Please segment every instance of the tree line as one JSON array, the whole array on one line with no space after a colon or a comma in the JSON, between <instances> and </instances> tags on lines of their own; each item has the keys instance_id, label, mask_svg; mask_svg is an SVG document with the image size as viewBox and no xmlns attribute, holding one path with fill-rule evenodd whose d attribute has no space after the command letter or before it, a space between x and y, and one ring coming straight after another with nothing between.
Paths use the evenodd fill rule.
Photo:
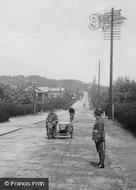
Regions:
<instances>
[{"instance_id":1,"label":"tree line","mask_svg":"<svg viewBox=\"0 0 136 190\"><path fill-rule=\"evenodd\" d=\"M125 127L128 129L129 129L136 133L136 90L136 82L128 77L120 77L114 82L113 89L113 100L115 107L115 118L119 120L123 125ZM107 87L100 87L100 96L99 105L98 104L98 87L97 85L93 83L91 86L89 93L91 98L91 105L93 105L95 107L99 106L103 111L105 109L107 116L109 112L109 88Z\"/></svg>"},{"instance_id":2,"label":"tree line","mask_svg":"<svg viewBox=\"0 0 136 190\"><path fill-rule=\"evenodd\" d=\"M23 115L32 114L33 114L34 108L34 92L32 88L27 88L27 90L23 88L19 87L13 88L15 87L11 87L9 84L5 84L1 82L0 85L0 122L6 121L9 120L10 117ZM63 97L59 97L48 99L45 100L44 103L37 102L36 108L36 112L52 110L53 109L68 109L76 100L74 97L73 99L73 94L71 90L69 91L65 91L63 95ZM76 90L73 92L75 93L77 98L78 99L83 96L83 95L82 91Z\"/></svg>"}]
</instances>

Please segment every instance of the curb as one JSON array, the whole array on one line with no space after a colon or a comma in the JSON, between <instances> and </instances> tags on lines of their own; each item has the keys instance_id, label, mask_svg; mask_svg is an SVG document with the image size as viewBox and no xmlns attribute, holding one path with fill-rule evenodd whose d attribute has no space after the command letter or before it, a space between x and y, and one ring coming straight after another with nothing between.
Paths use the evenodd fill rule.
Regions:
<instances>
[{"instance_id":1,"label":"curb","mask_svg":"<svg viewBox=\"0 0 136 190\"><path fill-rule=\"evenodd\" d=\"M3 135L9 134L13 132L15 132L21 130L23 128L17 128L19 129L15 129L4 133L0 134L0 136L5 136Z\"/></svg>"},{"instance_id":2,"label":"curb","mask_svg":"<svg viewBox=\"0 0 136 190\"><path fill-rule=\"evenodd\" d=\"M32 124L35 125L46 121L47 120L43 120L39 121Z\"/></svg>"}]
</instances>

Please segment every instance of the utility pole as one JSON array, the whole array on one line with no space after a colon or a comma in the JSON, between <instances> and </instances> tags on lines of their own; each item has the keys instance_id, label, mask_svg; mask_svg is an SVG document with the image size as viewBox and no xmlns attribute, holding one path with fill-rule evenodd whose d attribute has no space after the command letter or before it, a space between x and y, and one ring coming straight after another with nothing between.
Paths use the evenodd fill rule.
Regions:
<instances>
[{"instance_id":1,"label":"utility pole","mask_svg":"<svg viewBox=\"0 0 136 190\"><path fill-rule=\"evenodd\" d=\"M114 10L112 7L111 14L111 24L110 39L110 77L109 92L109 119L112 119L113 117L113 16Z\"/></svg>"},{"instance_id":2,"label":"utility pole","mask_svg":"<svg viewBox=\"0 0 136 190\"><path fill-rule=\"evenodd\" d=\"M94 88L96 91L96 76L94 76Z\"/></svg>"},{"instance_id":3,"label":"utility pole","mask_svg":"<svg viewBox=\"0 0 136 190\"><path fill-rule=\"evenodd\" d=\"M114 119L114 113L113 96L113 40L119 40L120 38L120 33L121 27L124 22L125 19L126 21L126 18L121 15L121 9L115 11L113 7L112 10L103 14L97 13L93 14L89 16L90 23L89 24L89 29L93 31L94 31L101 28L103 32L105 41L106 40L110 40L110 72L109 81L110 79L109 86L109 117L110 119ZM98 85L99 87L99 83L98 81ZM99 82L99 79L98 80ZM98 93L99 95L99 92Z\"/></svg>"},{"instance_id":4,"label":"utility pole","mask_svg":"<svg viewBox=\"0 0 136 190\"><path fill-rule=\"evenodd\" d=\"M100 65L100 61L99 59L99 63L98 74L98 107L100 107L100 68L101 70Z\"/></svg>"},{"instance_id":5,"label":"utility pole","mask_svg":"<svg viewBox=\"0 0 136 190\"><path fill-rule=\"evenodd\" d=\"M33 113L35 116L36 110L36 84L37 84L35 80L32 81L33 93Z\"/></svg>"},{"instance_id":6,"label":"utility pole","mask_svg":"<svg viewBox=\"0 0 136 190\"><path fill-rule=\"evenodd\" d=\"M94 93L94 97L96 97L95 105L97 108L98 104L97 94L96 87L96 76L94 75L93 90L94 91L93 95Z\"/></svg>"}]
</instances>

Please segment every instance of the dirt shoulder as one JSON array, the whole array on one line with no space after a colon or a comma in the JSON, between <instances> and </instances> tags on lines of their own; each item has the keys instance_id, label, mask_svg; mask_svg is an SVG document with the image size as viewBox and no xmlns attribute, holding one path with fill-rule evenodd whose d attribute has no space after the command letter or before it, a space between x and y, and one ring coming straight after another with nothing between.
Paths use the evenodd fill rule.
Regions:
<instances>
[{"instance_id":1,"label":"dirt shoulder","mask_svg":"<svg viewBox=\"0 0 136 190\"><path fill-rule=\"evenodd\" d=\"M136 138L128 131L124 129L122 125L117 122L113 122L110 120L106 119L105 121L106 139L106 154L109 160L111 167L122 179L122 183L125 184L126 184L126 189L136 189Z\"/></svg>"}]
</instances>

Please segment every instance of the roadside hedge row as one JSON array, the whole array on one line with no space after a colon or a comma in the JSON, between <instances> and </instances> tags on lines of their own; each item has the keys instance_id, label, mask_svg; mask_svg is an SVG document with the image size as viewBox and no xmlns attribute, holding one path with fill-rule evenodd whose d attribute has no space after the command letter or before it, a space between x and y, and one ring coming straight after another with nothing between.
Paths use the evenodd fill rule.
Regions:
<instances>
[{"instance_id":1,"label":"roadside hedge row","mask_svg":"<svg viewBox=\"0 0 136 190\"><path fill-rule=\"evenodd\" d=\"M38 110L41 111L39 110L48 111L54 109L64 109L65 110L69 108L75 101L74 100L68 101L64 99L58 98L52 98L50 101L43 104L38 104Z\"/></svg>"},{"instance_id":2,"label":"roadside hedge row","mask_svg":"<svg viewBox=\"0 0 136 190\"><path fill-rule=\"evenodd\" d=\"M2 102L0 102L0 122L8 121L10 117L17 116L25 115L33 113L33 106L31 104L27 104L21 105L23 104L17 104Z\"/></svg>"},{"instance_id":3,"label":"roadside hedge row","mask_svg":"<svg viewBox=\"0 0 136 190\"><path fill-rule=\"evenodd\" d=\"M129 103L120 103L115 105L115 117L119 122L123 124L124 127L133 132L136 133L136 102L133 102Z\"/></svg>"},{"instance_id":4,"label":"roadside hedge row","mask_svg":"<svg viewBox=\"0 0 136 190\"><path fill-rule=\"evenodd\" d=\"M25 115L32 114L33 112L33 105L31 104L19 104L11 103L7 103L3 101L1 101L0 104L0 122L8 121L10 117L20 116ZM54 109L68 109L74 102L74 100L69 100L62 98L52 98L51 100L46 102L43 104L37 104L36 108L36 112L40 112L41 110L46 111Z\"/></svg>"},{"instance_id":5,"label":"roadside hedge row","mask_svg":"<svg viewBox=\"0 0 136 190\"><path fill-rule=\"evenodd\" d=\"M0 122L8 121L9 120L10 114L7 103L4 102L0 102Z\"/></svg>"}]
</instances>

